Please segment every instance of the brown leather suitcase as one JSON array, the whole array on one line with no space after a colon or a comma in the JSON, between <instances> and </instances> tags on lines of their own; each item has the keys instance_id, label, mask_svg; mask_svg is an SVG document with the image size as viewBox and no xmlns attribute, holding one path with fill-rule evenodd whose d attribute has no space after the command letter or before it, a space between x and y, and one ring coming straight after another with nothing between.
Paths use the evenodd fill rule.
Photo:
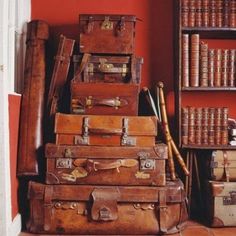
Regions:
<instances>
[{"instance_id":1,"label":"brown leather suitcase","mask_svg":"<svg viewBox=\"0 0 236 236\"><path fill-rule=\"evenodd\" d=\"M80 53L99 53L122 54L133 54L134 52L135 27L136 17L133 15L117 15L85 14L80 14L79 18L80 30Z\"/></svg>"},{"instance_id":2,"label":"brown leather suitcase","mask_svg":"<svg viewBox=\"0 0 236 236\"><path fill-rule=\"evenodd\" d=\"M157 135L157 118L153 116L110 116L88 115L82 115L68 114L56 113L55 124L56 144L75 145L121 146L134 146L151 147L155 146L155 138Z\"/></svg>"},{"instance_id":3,"label":"brown leather suitcase","mask_svg":"<svg viewBox=\"0 0 236 236\"><path fill-rule=\"evenodd\" d=\"M27 225L29 231L33 233L63 234L76 235L84 234L85 235L95 234L100 235L125 235L129 234L134 235L153 235L178 232L184 227L184 223L187 219L187 215L185 201L185 195L183 185L179 180L174 182L168 182L166 187L120 186L119 187L113 186L97 186L87 185L83 186L69 185L45 185L33 182L29 183L28 197L30 201L30 218Z\"/></svg>"},{"instance_id":4,"label":"brown leather suitcase","mask_svg":"<svg viewBox=\"0 0 236 236\"><path fill-rule=\"evenodd\" d=\"M207 215L208 223L211 227L219 227L232 226L236 226L236 213L235 215L236 209L236 183L234 182L225 182L213 181L209 181L207 182L206 201L206 211Z\"/></svg>"},{"instance_id":5,"label":"brown leather suitcase","mask_svg":"<svg viewBox=\"0 0 236 236\"><path fill-rule=\"evenodd\" d=\"M209 158L207 162L207 167L209 176L211 180L222 181L236 181L236 151L234 150L214 150Z\"/></svg>"},{"instance_id":6,"label":"brown leather suitcase","mask_svg":"<svg viewBox=\"0 0 236 236\"><path fill-rule=\"evenodd\" d=\"M166 184L165 171L165 162L167 158L167 146L164 144L159 144L154 147L113 147L91 146L80 146L58 145L48 143L45 148L45 155L47 159L47 165L46 184L84 184L107 185L138 185L159 186L163 186Z\"/></svg>"},{"instance_id":7,"label":"brown leather suitcase","mask_svg":"<svg viewBox=\"0 0 236 236\"><path fill-rule=\"evenodd\" d=\"M143 62L143 58L134 56L124 56L115 55L117 56L99 55L89 55L84 54L84 55L73 55L74 69L74 73L76 81L87 82L97 82L120 83L141 83L141 71Z\"/></svg>"},{"instance_id":8,"label":"brown leather suitcase","mask_svg":"<svg viewBox=\"0 0 236 236\"><path fill-rule=\"evenodd\" d=\"M46 22L38 20L33 20L27 24L27 34L25 63L24 74L24 88L21 105L19 136L18 161L17 166L17 172L18 176L38 175L38 161L42 158L43 136L43 120L45 89L45 75L46 71L45 56L45 43L49 36L49 28Z\"/></svg>"},{"instance_id":9,"label":"brown leather suitcase","mask_svg":"<svg viewBox=\"0 0 236 236\"><path fill-rule=\"evenodd\" d=\"M107 115L126 115L133 116L138 115L139 93L139 85L135 84L97 83L79 83L73 80L71 82L71 113L77 114L100 115L98 114Z\"/></svg>"}]
</instances>

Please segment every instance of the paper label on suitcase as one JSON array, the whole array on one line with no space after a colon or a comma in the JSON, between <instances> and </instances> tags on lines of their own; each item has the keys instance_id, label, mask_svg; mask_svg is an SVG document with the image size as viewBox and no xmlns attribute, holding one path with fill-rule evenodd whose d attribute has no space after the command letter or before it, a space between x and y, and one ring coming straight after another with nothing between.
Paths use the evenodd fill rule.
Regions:
<instances>
[{"instance_id":1,"label":"paper label on suitcase","mask_svg":"<svg viewBox=\"0 0 236 236\"><path fill-rule=\"evenodd\" d=\"M167 158L167 147L163 144L159 144L154 147L110 147L94 146L96 147L86 146L80 147L63 145L47 144L46 146L45 155L47 159L47 171L46 180L47 184L86 184L109 185L137 185L160 186L164 186L166 182L165 177L165 161Z\"/></svg>"}]
</instances>

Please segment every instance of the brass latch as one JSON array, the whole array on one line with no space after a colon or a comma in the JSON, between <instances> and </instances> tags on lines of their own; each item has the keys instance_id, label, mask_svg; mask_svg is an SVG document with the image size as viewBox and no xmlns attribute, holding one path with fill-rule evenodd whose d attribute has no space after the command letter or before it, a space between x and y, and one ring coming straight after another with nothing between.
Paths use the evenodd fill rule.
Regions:
<instances>
[{"instance_id":1,"label":"brass latch","mask_svg":"<svg viewBox=\"0 0 236 236\"><path fill-rule=\"evenodd\" d=\"M112 30L113 28L113 22L111 22L109 16L105 16L105 20L102 22L101 27L102 30Z\"/></svg>"}]
</instances>

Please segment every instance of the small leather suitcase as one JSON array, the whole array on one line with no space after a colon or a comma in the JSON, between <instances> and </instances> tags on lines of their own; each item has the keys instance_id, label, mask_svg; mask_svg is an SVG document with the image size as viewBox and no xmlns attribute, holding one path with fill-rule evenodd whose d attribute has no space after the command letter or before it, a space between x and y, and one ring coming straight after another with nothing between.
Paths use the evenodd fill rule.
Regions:
<instances>
[{"instance_id":1,"label":"small leather suitcase","mask_svg":"<svg viewBox=\"0 0 236 236\"><path fill-rule=\"evenodd\" d=\"M79 18L80 32L80 53L97 53L120 54L133 54L134 52L135 27L136 17L133 15L117 15L85 14L80 14Z\"/></svg>"},{"instance_id":2,"label":"small leather suitcase","mask_svg":"<svg viewBox=\"0 0 236 236\"><path fill-rule=\"evenodd\" d=\"M108 185L137 185L160 186L165 186L166 182L165 175L165 162L167 158L167 146L164 144L159 144L154 147L113 147L91 146L73 146L63 145L47 144L45 148L45 155L47 159L47 165L46 184L85 184Z\"/></svg>"},{"instance_id":3,"label":"small leather suitcase","mask_svg":"<svg viewBox=\"0 0 236 236\"><path fill-rule=\"evenodd\" d=\"M183 229L187 216L183 184L179 181L174 182L168 182L166 187L120 186L119 187L113 186L97 186L87 185L83 186L69 185L45 185L33 182L29 183L28 197L30 201L30 218L27 225L28 230L33 233L81 235L96 235L153 235L169 233L175 233Z\"/></svg>"},{"instance_id":4,"label":"small leather suitcase","mask_svg":"<svg viewBox=\"0 0 236 236\"><path fill-rule=\"evenodd\" d=\"M114 83L110 84L106 83L79 83L73 80L71 82L71 113L77 114L100 115L98 114L107 115L123 115L136 116L138 115L139 93L139 84L118 84Z\"/></svg>"},{"instance_id":5,"label":"small leather suitcase","mask_svg":"<svg viewBox=\"0 0 236 236\"><path fill-rule=\"evenodd\" d=\"M154 116L116 116L82 115L68 114L56 113L55 120L55 124L56 144L75 145L116 146L134 146L151 147L155 146L155 138L157 135L157 118Z\"/></svg>"},{"instance_id":6,"label":"small leather suitcase","mask_svg":"<svg viewBox=\"0 0 236 236\"><path fill-rule=\"evenodd\" d=\"M211 227L236 226L236 213L235 215L236 209L236 183L234 182L224 182L212 181L208 181L207 186L207 191L204 191L207 193L206 210L208 222Z\"/></svg>"},{"instance_id":7,"label":"small leather suitcase","mask_svg":"<svg viewBox=\"0 0 236 236\"><path fill-rule=\"evenodd\" d=\"M89 55L84 54L84 55L73 55L74 70L75 80L83 82L90 82L95 83L99 82L118 83L141 83L141 71L143 62L143 58L139 57L131 56L124 56L115 55L117 56L99 55Z\"/></svg>"},{"instance_id":8,"label":"small leather suitcase","mask_svg":"<svg viewBox=\"0 0 236 236\"><path fill-rule=\"evenodd\" d=\"M236 151L232 150L214 150L208 160L208 164L209 176L211 180L222 181L236 181Z\"/></svg>"}]
</instances>

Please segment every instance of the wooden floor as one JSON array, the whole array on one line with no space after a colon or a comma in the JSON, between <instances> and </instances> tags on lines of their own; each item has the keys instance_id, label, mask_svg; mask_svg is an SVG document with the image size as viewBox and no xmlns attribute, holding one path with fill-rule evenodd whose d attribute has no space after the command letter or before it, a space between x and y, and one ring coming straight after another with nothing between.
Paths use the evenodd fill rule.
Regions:
<instances>
[{"instance_id":1,"label":"wooden floor","mask_svg":"<svg viewBox=\"0 0 236 236\"><path fill-rule=\"evenodd\" d=\"M177 234L173 234L170 236L236 236L236 227L234 228L208 228L198 223L192 221L188 221L187 226L183 231ZM19 236L39 236L39 234L31 234L22 232Z\"/></svg>"}]
</instances>

